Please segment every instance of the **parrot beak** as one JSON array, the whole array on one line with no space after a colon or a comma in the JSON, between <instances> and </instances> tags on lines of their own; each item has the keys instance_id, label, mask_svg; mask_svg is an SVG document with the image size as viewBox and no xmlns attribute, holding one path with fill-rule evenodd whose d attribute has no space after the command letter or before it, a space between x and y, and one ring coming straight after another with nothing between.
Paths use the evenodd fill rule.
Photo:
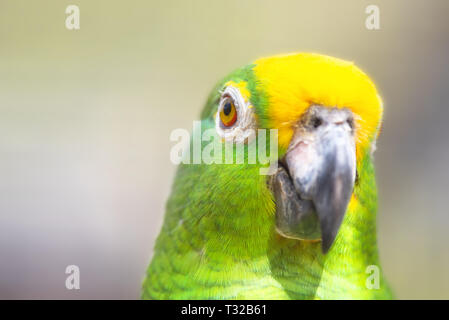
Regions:
<instances>
[{"instance_id":1,"label":"parrot beak","mask_svg":"<svg viewBox=\"0 0 449 320\"><path fill-rule=\"evenodd\" d=\"M335 239L341 224L353 191L356 174L356 161L352 114L346 109L329 109L322 107L315 107L312 125L303 124L299 126L293 137L286 154L278 170L272 179L276 204L276 226L279 233L287 237L305 240L322 240L322 253L327 253Z\"/></svg>"}]
</instances>

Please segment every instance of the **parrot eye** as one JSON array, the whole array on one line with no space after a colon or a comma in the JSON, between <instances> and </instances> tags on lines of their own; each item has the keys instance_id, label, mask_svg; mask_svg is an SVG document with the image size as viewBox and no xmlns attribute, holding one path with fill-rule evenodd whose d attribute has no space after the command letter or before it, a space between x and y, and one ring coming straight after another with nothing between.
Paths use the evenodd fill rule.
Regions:
<instances>
[{"instance_id":1,"label":"parrot eye","mask_svg":"<svg viewBox=\"0 0 449 320\"><path fill-rule=\"evenodd\" d=\"M254 130L256 127L256 120L254 114L254 109L249 99L244 97L238 88L228 84L221 93L221 97L215 117L216 131L221 138L227 141L234 141L238 143L249 141L248 139L252 139Z\"/></svg>"},{"instance_id":2,"label":"parrot eye","mask_svg":"<svg viewBox=\"0 0 449 320\"><path fill-rule=\"evenodd\" d=\"M220 112L220 119L222 123L225 127L230 127L235 124L235 123L237 119L237 112L233 101L229 98L228 97L226 101L224 101L224 102L222 110Z\"/></svg>"}]
</instances>

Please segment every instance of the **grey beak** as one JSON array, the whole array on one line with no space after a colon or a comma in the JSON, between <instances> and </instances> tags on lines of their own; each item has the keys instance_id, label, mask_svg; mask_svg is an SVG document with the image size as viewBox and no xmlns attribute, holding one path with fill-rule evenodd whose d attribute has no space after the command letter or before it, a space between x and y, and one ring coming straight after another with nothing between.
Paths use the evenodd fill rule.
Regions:
<instances>
[{"instance_id":1,"label":"grey beak","mask_svg":"<svg viewBox=\"0 0 449 320\"><path fill-rule=\"evenodd\" d=\"M356 167L355 150L355 144L351 129L339 122L337 123L328 123L305 139L304 136L299 135L294 138L286 155L285 162L290 179L286 178L284 169L279 170L274 177L275 185L275 196L277 208L276 214L277 218L276 222L278 231L286 236L306 240L322 240L322 253L327 253L334 241L342 222L354 188ZM296 192L292 192L293 187Z\"/></svg>"}]
</instances>

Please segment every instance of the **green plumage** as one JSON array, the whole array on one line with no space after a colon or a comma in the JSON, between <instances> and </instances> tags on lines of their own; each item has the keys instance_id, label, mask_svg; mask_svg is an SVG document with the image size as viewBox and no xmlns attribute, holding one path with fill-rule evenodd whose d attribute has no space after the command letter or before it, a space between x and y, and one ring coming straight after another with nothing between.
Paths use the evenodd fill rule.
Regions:
<instances>
[{"instance_id":1,"label":"green plumage","mask_svg":"<svg viewBox=\"0 0 449 320\"><path fill-rule=\"evenodd\" d=\"M363 299L379 299L392 298L389 288L381 273L379 289L368 289L366 283L368 278L367 267L371 265L379 266L376 238L376 221L377 197L373 165L367 148L362 161L358 165L358 178L353 192L358 204L349 207L335 242L328 254L322 254L319 243L306 242L282 237L275 230L275 205L273 196L267 186L267 176L259 174L260 164L207 165L203 164L180 165L166 209L165 219L154 249L154 254L143 284L142 298L147 299ZM214 89L202 113L202 129L215 128L214 115L220 95L219 91L227 80L246 80L251 94L251 102L256 107L260 127L268 128L265 114L269 105L252 72L252 66L248 66L230 75ZM280 157L286 150L279 150Z\"/></svg>"}]
</instances>

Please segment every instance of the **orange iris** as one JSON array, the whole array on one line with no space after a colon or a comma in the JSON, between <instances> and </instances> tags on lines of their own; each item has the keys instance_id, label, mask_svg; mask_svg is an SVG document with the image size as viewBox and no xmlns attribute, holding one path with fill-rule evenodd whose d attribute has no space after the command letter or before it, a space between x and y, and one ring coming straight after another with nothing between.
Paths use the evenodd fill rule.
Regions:
<instances>
[{"instance_id":1,"label":"orange iris","mask_svg":"<svg viewBox=\"0 0 449 320\"><path fill-rule=\"evenodd\" d=\"M224 126L229 127L233 125L236 121L237 119L237 114L235 106L233 102L231 101L227 101L220 112L220 118Z\"/></svg>"}]
</instances>

